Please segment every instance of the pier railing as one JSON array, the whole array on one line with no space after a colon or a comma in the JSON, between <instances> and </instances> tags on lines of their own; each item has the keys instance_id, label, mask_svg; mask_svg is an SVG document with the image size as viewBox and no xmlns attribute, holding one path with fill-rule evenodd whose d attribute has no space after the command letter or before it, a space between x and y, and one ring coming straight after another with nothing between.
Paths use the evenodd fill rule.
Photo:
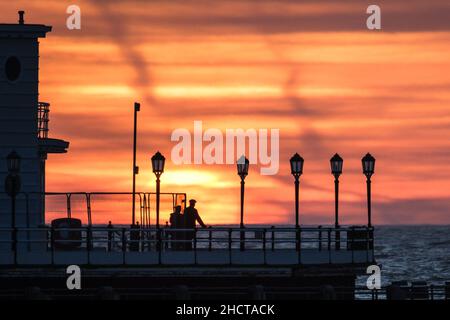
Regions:
<instances>
[{"instance_id":1,"label":"pier railing","mask_svg":"<svg viewBox=\"0 0 450 320\"><path fill-rule=\"evenodd\" d=\"M81 218L88 226L99 223L95 221L98 216L105 216L102 221L109 220L117 215L121 216L126 212L132 212L132 192L45 192L45 199L46 206L45 211L47 216L57 214L58 218L64 217L73 218ZM152 192L135 192L136 209L135 214L141 226L150 227L155 221L155 215L154 210L156 198L156 193ZM186 200L186 193L161 192L161 205L165 205L167 210L172 210L175 205L180 205L185 208ZM28 198L34 195L32 193Z\"/></svg>"},{"instance_id":2,"label":"pier railing","mask_svg":"<svg viewBox=\"0 0 450 320\"><path fill-rule=\"evenodd\" d=\"M28 227L39 224L43 224L54 218L76 218L81 220L86 225L91 226L95 224L104 223L115 217L127 214L131 216L132 210L132 192L48 192L44 193L30 192L19 192L16 197L16 225L22 227ZM155 222L155 209L156 193L152 192L135 192L135 199L136 202L135 211L136 218L142 227L151 227ZM186 201L186 193L174 192L161 192L161 204L166 212L170 212L176 204L185 207ZM4 206L0 211L3 215L7 216L11 215L10 206L11 198L4 192L0 192L0 201Z\"/></svg>"},{"instance_id":3,"label":"pier railing","mask_svg":"<svg viewBox=\"0 0 450 320\"><path fill-rule=\"evenodd\" d=\"M48 226L37 228L15 228L17 251L9 252L13 241L11 228L0 229L0 255L5 257L0 264L65 265L69 263L88 265L226 265L292 265L325 264L366 264L374 262L373 243L373 229L365 226L345 226L337 228L325 226L293 228L277 227L250 227L242 228L223 227L187 229L128 227L106 227L90 226L78 228L57 228Z\"/></svg>"}]
</instances>

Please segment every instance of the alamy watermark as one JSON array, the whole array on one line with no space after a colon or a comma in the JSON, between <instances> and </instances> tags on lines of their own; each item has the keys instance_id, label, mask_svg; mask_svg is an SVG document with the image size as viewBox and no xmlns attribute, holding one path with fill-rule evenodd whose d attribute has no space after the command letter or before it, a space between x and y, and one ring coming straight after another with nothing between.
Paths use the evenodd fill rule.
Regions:
<instances>
[{"instance_id":1,"label":"alamy watermark","mask_svg":"<svg viewBox=\"0 0 450 320\"><path fill-rule=\"evenodd\" d=\"M377 5L369 5L366 10L366 13L371 15L367 18L366 23L366 25L369 30L380 30L381 28L381 8Z\"/></svg>"},{"instance_id":2,"label":"alamy watermark","mask_svg":"<svg viewBox=\"0 0 450 320\"><path fill-rule=\"evenodd\" d=\"M66 12L69 15L66 20L66 27L70 30L80 30L81 28L81 10L79 6L75 5L71 5L67 7Z\"/></svg>"},{"instance_id":3,"label":"alamy watermark","mask_svg":"<svg viewBox=\"0 0 450 320\"><path fill-rule=\"evenodd\" d=\"M369 290L380 289L381 289L381 270L379 266L377 265L371 265L367 267L366 273L370 275L366 281L366 285Z\"/></svg>"},{"instance_id":4,"label":"alamy watermark","mask_svg":"<svg viewBox=\"0 0 450 320\"><path fill-rule=\"evenodd\" d=\"M214 128L209 128L203 132L203 122L198 120L194 121L193 135L187 128L179 128L174 130L171 135L171 141L178 143L172 148L171 155L171 159L173 163L177 165L186 164L235 164L237 160L243 155L247 156L250 164L259 164L261 175L274 175L278 173L279 169L279 129L226 129L224 134L220 129Z\"/></svg>"},{"instance_id":5,"label":"alamy watermark","mask_svg":"<svg viewBox=\"0 0 450 320\"><path fill-rule=\"evenodd\" d=\"M81 30L81 8L77 5L72 4L67 7L66 12L69 16L67 18L66 23L66 27L70 30ZM381 30L381 8L377 5L372 4L367 7L366 13L371 15L366 19L366 25L369 30Z\"/></svg>"},{"instance_id":6,"label":"alamy watermark","mask_svg":"<svg viewBox=\"0 0 450 320\"><path fill-rule=\"evenodd\" d=\"M66 281L66 285L68 290L72 290L76 289L77 290L81 290L81 270L79 266L77 265L71 265L67 267L66 272L69 275Z\"/></svg>"}]
</instances>

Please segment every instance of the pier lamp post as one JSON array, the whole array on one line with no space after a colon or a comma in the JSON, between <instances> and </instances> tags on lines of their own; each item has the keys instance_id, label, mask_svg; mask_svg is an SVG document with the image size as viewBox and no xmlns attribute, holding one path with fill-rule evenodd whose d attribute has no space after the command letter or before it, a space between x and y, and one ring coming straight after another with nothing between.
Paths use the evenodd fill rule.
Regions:
<instances>
[{"instance_id":1,"label":"pier lamp post","mask_svg":"<svg viewBox=\"0 0 450 320\"><path fill-rule=\"evenodd\" d=\"M238 175L240 176L241 180L241 192L240 215L240 230L241 228L240 237L240 250L244 251L245 247L245 233L243 229L244 227L244 200L245 178L248 174L249 164L249 160L243 155L238 159L237 163L237 167Z\"/></svg>"},{"instance_id":2,"label":"pier lamp post","mask_svg":"<svg viewBox=\"0 0 450 320\"><path fill-rule=\"evenodd\" d=\"M332 173L335 179L334 181L335 185L335 228L338 229L339 227L339 217L338 209L339 180L339 176L342 174L343 160L337 153L330 159L331 170L331 174ZM339 250L340 248L340 233L337 229L335 232L336 238L336 249Z\"/></svg>"},{"instance_id":3,"label":"pier lamp post","mask_svg":"<svg viewBox=\"0 0 450 320\"><path fill-rule=\"evenodd\" d=\"M372 226L371 221L371 177L374 173L375 165L375 161L376 159L369 153L367 153L362 159L362 164L363 172L366 177L367 191L367 197L368 219L368 225L369 229Z\"/></svg>"},{"instance_id":4,"label":"pier lamp post","mask_svg":"<svg viewBox=\"0 0 450 320\"><path fill-rule=\"evenodd\" d=\"M155 174L156 178L156 227L159 229L160 226L159 221L160 197L160 177L161 175L164 171L165 158L159 151L151 158L153 173Z\"/></svg>"},{"instance_id":5,"label":"pier lamp post","mask_svg":"<svg viewBox=\"0 0 450 320\"><path fill-rule=\"evenodd\" d=\"M291 169L291 173L294 177L295 181L295 217L296 237L296 250L298 251L300 248L299 217L299 177L303 174L303 169L304 159L296 152L295 155L291 157L290 162Z\"/></svg>"},{"instance_id":6,"label":"pier lamp post","mask_svg":"<svg viewBox=\"0 0 450 320\"><path fill-rule=\"evenodd\" d=\"M11 236L11 248L14 254L14 264L17 264L17 243L16 220L16 195L20 192L21 186L21 180L19 175L21 163L21 157L13 150L7 157L7 164L8 174L5 180L5 190L7 194L11 197L11 227L12 231Z\"/></svg>"}]
</instances>

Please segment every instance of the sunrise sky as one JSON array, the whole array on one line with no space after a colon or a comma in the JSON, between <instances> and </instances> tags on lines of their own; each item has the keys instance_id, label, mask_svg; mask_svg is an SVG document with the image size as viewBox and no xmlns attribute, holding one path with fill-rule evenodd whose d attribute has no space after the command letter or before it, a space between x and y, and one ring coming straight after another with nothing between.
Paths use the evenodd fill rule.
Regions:
<instances>
[{"instance_id":1,"label":"sunrise sky","mask_svg":"<svg viewBox=\"0 0 450 320\"><path fill-rule=\"evenodd\" d=\"M376 172L373 178L373 218L375 224L449 224L450 218L450 2L446 0L372 1L278 1L66 1L60 0L16 1L0 1L0 22L17 23L17 10L26 10L25 22L53 25L53 32L40 41L40 100L51 103L50 136L70 140L69 154L50 156L47 165L47 191L131 191L131 181L133 102L142 102L139 116L138 161L141 170L137 180L138 190L154 191L154 177L149 159L158 149L167 157L166 171L162 177L162 192L184 192L198 201L197 206L207 224L239 222L239 179L234 165L174 165L170 159L171 150L175 143L170 141L172 130L185 127L192 132L194 120L202 120L204 128L280 129L280 172L274 176L260 176L258 166L252 167L246 181L246 201L245 222L250 223L294 223L294 181L289 171L289 159L296 151L305 158L304 174L301 178L301 224L332 223L334 206L333 178L330 173L329 159L337 151L344 159L344 172L341 178L341 224L366 223L365 179L361 171L361 157L369 151L377 158ZM371 31L366 28L366 9L369 4L378 4L382 11L382 31ZM66 7L72 4L80 5L82 15L82 29L70 31L66 27ZM130 211L104 210L95 217L95 221L130 222ZM162 214L167 221L168 211Z\"/></svg>"}]
</instances>

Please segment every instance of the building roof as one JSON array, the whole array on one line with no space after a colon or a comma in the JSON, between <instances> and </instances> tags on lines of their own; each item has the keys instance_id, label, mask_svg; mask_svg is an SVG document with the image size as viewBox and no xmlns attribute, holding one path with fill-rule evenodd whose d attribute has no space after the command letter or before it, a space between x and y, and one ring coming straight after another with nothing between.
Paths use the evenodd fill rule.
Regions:
<instances>
[{"instance_id":1,"label":"building roof","mask_svg":"<svg viewBox=\"0 0 450 320\"><path fill-rule=\"evenodd\" d=\"M46 37L46 33L51 31L53 27L40 24L0 24L0 38L33 38Z\"/></svg>"}]
</instances>

